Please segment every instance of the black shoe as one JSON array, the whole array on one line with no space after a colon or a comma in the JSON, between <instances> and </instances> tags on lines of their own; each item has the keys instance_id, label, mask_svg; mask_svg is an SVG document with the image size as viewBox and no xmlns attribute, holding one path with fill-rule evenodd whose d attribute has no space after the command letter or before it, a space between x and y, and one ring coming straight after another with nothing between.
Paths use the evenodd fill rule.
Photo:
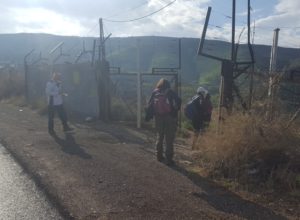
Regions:
<instances>
[{"instance_id":1,"label":"black shoe","mask_svg":"<svg viewBox=\"0 0 300 220\"><path fill-rule=\"evenodd\" d=\"M167 166L174 166L175 164L176 163L172 160L168 160L166 163Z\"/></svg>"},{"instance_id":2,"label":"black shoe","mask_svg":"<svg viewBox=\"0 0 300 220\"><path fill-rule=\"evenodd\" d=\"M75 129L68 127L66 127L62 130L65 132L70 132L74 130Z\"/></svg>"},{"instance_id":3,"label":"black shoe","mask_svg":"<svg viewBox=\"0 0 300 220\"><path fill-rule=\"evenodd\" d=\"M157 161L162 162L165 160L164 156L160 155L162 156L158 155L157 156Z\"/></svg>"},{"instance_id":4,"label":"black shoe","mask_svg":"<svg viewBox=\"0 0 300 220\"><path fill-rule=\"evenodd\" d=\"M160 162L162 162L166 159L162 156L158 157L157 156L157 160Z\"/></svg>"},{"instance_id":5,"label":"black shoe","mask_svg":"<svg viewBox=\"0 0 300 220\"><path fill-rule=\"evenodd\" d=\"M53 129L49 129L48 132L50 135L55 135L55 131Z\"/></svg>"}]
</instances>

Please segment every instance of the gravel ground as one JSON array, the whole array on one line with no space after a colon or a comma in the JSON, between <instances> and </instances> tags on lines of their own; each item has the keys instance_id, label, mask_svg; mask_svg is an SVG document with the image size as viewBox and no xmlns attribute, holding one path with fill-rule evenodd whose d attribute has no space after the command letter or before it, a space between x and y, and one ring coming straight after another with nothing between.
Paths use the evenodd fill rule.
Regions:
<instances>
[{"instance_id":1,"label":"gravel ground","mask_svg":"<svg viewBox=\"0 0 300 220\"><path fill-rule=\"evenodd\" d=\"M0 107L0 137L3 144L35 179L39 187L45 191L49 198L66 218L83 219L230 219L287 219L284 217L276 214L263 206L247 201L202 177L195 174L188 173L180 166L169 167L156 161L153 148L146 135L120 125L112 124L73 124L76 131L72 134L65 134L61 132L60 122L56 121L57 136L52 137L48 135L46 118L26 108L21 109L14 106L2 103Z\"/></svg>"}]
</instances>

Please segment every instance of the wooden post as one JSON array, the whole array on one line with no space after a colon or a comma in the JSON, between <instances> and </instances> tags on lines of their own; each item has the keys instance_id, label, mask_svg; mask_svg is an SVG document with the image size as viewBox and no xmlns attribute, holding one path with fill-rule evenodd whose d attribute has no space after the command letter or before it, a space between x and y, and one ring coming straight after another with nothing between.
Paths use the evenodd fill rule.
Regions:
<instances>
[{"instance_id":1,"label":"wooden post","mask_svg":"<svg viewBox=\"0 0 300 220\"><path fill-rule=\"evenodd\" d=\"M277 66L277 54L278 42L279 28L278 28L274 30L273 40L273 44L271 50L270 62L269 73L269 83L268 94L269 102L268 117L271 121L273 119L274 105L274 100L275 96L274 92L274 87L275 79L276 75L275 74Z\"/></svg>"},{"instance_id":2,"label":"wooden post","mask_svg":"<svg viewBox=\"0 0 300 220\"><path fill-rule=\"evenodd\" d=\"M224 87L224 77L221 75L219 91L219 98L218 115L217 130L217 134L220 134L221 126L222 118L223 120L222 109L224 101L223 98L224 100L224 93L223 95Z\"/></svg>"},{"instance_id":3,"label":"wooden post","mask_svg":"<svg viewBox=\"0 0 300 220\"><path fill-rule=\"evenodd\" d=\"M250 110L252 106L253 99L253 95L254 79L254 64L251 65L250 75L250 79L249 92L249 96L248 109Z\"/></svg>"},{"instance_id":4,"label":"wooden post","mask_svg":"<svg viewBox=\"0 0 300 220\"><path fill-rule=\"evenodd\" d=\"M141 128L141 118L142 105L141 101L142 103L141 92L141 74L139 71L137 74L137 128Z\"/></svg>"},{"instance_id":5,"label":"wooden post","mask_svg":"<svg viewBox=\"0 0 300 220\"><path fill-rule=\"evenodd\" d=\"M222 68L221 73L223 77L223 84L222 97L223 95L222 102L222 106L226 107L228 113L231 114L233 106L234 101L233 92L234 83L233 72L234 65L231 61L223 60L222 63Z\"/></svg>"},{"instance_id":6,"label":"wooden post","mask_svg":"<svg viewBox=\"0 0 300 220\"><path fill-rule=\"evenodd\" d=\"M278 41L279 33L280 29L278 28L277 27L274 31L273 41L273 45L272 45L270 61L269 73L272 74L273 74L275 70L276 72L277 64L277 57Z\"/></svg>"},{"instance_id":7,"label":"wooden post","mask_svg":"<svg viewBox=\"0 0 300 220\"><path fill-rule=\"evenodd\" d=\"M221 78L219 90L219 103L218 116L218 120L217 133L221 133L220 132L221 123L223 119L223 112L221 108L226 107L228 113L230 114L232 110L233 102L233 66L232 62L227 60L223 60L222 62L221 73Z\"/></svg>"}]
</instances>

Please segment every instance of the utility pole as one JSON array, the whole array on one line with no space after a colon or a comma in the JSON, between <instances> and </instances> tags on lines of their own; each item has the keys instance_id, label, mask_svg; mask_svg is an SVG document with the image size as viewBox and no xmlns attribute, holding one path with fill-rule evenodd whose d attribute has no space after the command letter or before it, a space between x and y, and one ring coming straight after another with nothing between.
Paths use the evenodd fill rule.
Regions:
<instances>
[{"instance_id":1,"label":"utility pole","mask_svg":"<svg viewBox=\"0 0 300 220\"><path fill-rule=\"evenodd\" d=\"M98 105L99 103L98 110L98 118L104 121L109 121L111 118L111 104L110 85L111 83L109 73L109 62L106 61L105 46L105 42L111 35L111 34L107 37L105 39L104 34L103 21L100 17L99 22L99 31L100 29L99 38L99 46L98 63L96 67L96 73L98 93Z\"/></svg>"},{"instance_id":2,"label":"utility pole","mask_svg":"<svg viewBox=\"0 0 300 220\"><path fill-rule=\"evenodd\" d=\"M96 39L93 40L93 44L92 57L91 64L93 67L95 63L95 59L96 45Z\"/></svg>"},{"instance_id":3,"label":"utility pole","mask_svg":"<svg viewBox=\"0 0 300 220\"><path fill-rule=\"evenodd\" d=\"M236 64L237 54L235 40L235 27L236 21L235 23L236 17L236 0L233 0L232 3L232 40L231 45L232 43L231 54L231 67L232 67L230 71L226 73L224 81L224 91L226 99L226 104L228 112L231 113L232 111L234 99L233 96L233 88L234 80L233 75L236 68Z\"/></svg>"},{"instance_id":4,"label":"utility pole","mask_svg":"<svg viewBox=\"0 0 300 220\"><path fill-rule=\"evenodd\" d=\"M234 63L236 61L235 44L235 25L236 9L236 0L233 0L232 3L232 40L231 45L232 43L231 47L232 45L231 52L231 61Z\"/></svg>"},{"instance_id":5,"label":"utility pole","mask_svg":"<svg viewBox=\"0 0 300 220\"><path fill-rule=\"evenodd\" d=\"M105 42L104 34L103 21L101 17L99 20L99 29L100 33L99 34L100 37L99 41L100 39L99 48L99 61L104 61L106 59L105 46L104 44Z\"/></svg>"}]
</instances>

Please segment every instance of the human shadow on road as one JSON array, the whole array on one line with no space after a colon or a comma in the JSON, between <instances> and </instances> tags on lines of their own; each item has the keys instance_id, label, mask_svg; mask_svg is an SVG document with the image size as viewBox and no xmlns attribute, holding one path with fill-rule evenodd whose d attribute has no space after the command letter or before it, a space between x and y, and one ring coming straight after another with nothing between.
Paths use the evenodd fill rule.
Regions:
<instances>
[{"instance_id":1,"label":"human shadow on road","mask_svg":"<svg viewBox=\"0 0 300 220\"><path fill-rule=\"evenodd\" d=\"M236 194L217 184L212 181L200 176L198 173L190 172L179 166L176 165L171 168L177 171L188 177L192 182L201 188L205 192L196 192L192 193L193 196L206 201L212 206L216 209L223 212L236 215L241 218L250 219L259 219L286 220L287 218L281 215L276 214L271 210L267 208L253 202L245 200Z\"/></svg>"},{"instance_id":2,"label":"human shadow on road","mask_svg":"<svg viewBox=\"0 0 300 220\"><path fill-rule=\"evenodd\" d=\"M60 137L55 134L52 135L52 136L57 144L58 144L62 147L62 151L66 153L71 155L75 155L80 157L84 159L92 159L92 156L85 151L81 146L77 144L75 139L71 133L65 133L65 139L60 138Z\"/></svg>"},{"instance_id":3,"label":"human shadow on road","mask_svg":"<svg viewBox=\"0 0 300 220\"><path fill-rule=\"evenodd\" d=\"M130 132L127 128L130 128L131 131L135 131L134 127L129 125L127 126L121 123L108 124L103 122L97 122L96 124L86 125L98 131L100 131L106 133L113 137L114 141L116 141L120 143L134 144L138 144L143 145L147 144L147 141L138 135L134 132ZM103 142L108 141L109 144L111 140L108 140L102 139ZM140 133L141 131L142 130L137 131Z\"/></svg>"}]
</instances>

